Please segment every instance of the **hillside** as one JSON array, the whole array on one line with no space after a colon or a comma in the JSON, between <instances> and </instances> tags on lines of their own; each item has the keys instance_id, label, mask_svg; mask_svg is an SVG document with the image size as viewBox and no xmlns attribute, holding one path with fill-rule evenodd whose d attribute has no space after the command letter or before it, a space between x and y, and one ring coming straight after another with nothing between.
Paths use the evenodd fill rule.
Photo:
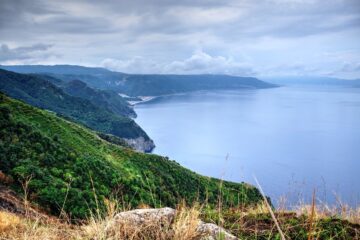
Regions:
<instances>
[{"instance_id":1,"label":"hillside","mask_svg":"<svg viewBox=\"0 0 360 240\"><path fill-rule=\"evenodd\" d=\"M37 65L25 65L21 66L0 66L0 68L12 71L24 73L38 73L50 75L65 81L70 81L75 79L80 80L86 83L91 87L102 89L108 89L131 96L154 96L203 90L236 89L261 88L265 88L276 87L276 85L264 82L255 78L249 77L243 77L223 75L211 75L207 74L197 75L169 75L165 74L161 75L151 74L126 74L117 72L113 72L102 68L90 68L78 66L64 65L47 66Z\"/></svg>"},{"instance_id":2,"label":"hillside","mask_svg":"<svg viewBox=\"0 0 360 240\"><path fill-rule=\"evenodd\" d=\"M124 139L132 146L139 150L146 151L151 151L154 146L153 142L143 130L130 118L122 116L111 111L113 104L109 102L118 100L113 95L116 93L108 93L109 100L104 100L107 93L99 92L86 87L87 86L80 83L81 87L74 88L65 91L71 91L77 98L66 93L60 88L43 78L32 75L20 74L3 70L0 70L0 90L12 97L22 100L34 106L52 111L67 117L88 127L101 132L112 134ZM121 105L116 110L120 111ZM86 98L92 98L91 101Z\"/></svg>"},{"instance_id":3,"label":"hillside","mask_svg":"<svg viewBox=\"0 0 360 240\"><path fill-rule=\"evenodd\" d=\"M223 198L223 206L232 206L240 204L253 204L261 201L261 195L256 188L243 183L222 182L216 179L201 176L164 157L150 154L144 154L112 144L101 139L93 131L59 117L50 112L36 108L0 94L0 164L2 173L8 178L7 184L17 191L21 192L21 184L29 180L27 192L30 201L37 203L47 211L53 214L59 214L62 209L73 219L84 218L97 208L104 209L104 199L118 198L124 204L134 207L140 204L147 204L151 206L174 206L183 198L189 203L197 200L201 202L206 200L210 206L217 203L220 193Z\"/></svg>"},{"instance_id":4,"label":"hillside","mask_svg":"<svg viewBox=\"0 0 360 240\"><path fill-rule=\"evenodd\" d=\"M273 87L276 85L269 84L252 77L240 77L224 75L203 75L132 75L124 76L118 81L115 84L119 86L117 90L130 96L145 96L147 95L154 96L186 92L205 90L247 89L260 88L266 88Z\"/></svg>"},{"instance_id":5,"label":"hillside","mask_svg":"<svg viewBox=\"0 0 360 240\"><path fill-rule=\"evenodd\" d=\"M46 75L36 74L35 76L42 78L51 82L62 89L66 93L72 96L78 97L89 100L93 104L98 107L106 109L116 114L121 115L127 117L131 117L135 118L136 114L134 110L130 105L125 99L115 92L110 90L103 90L95 89L90 87L85 83L79 80L73 80L66 82L60 80Z\"/></svg>"},{"instance_id":6,"label":"hillside","mask_svg":"<svg viewBox=\"0 0 360 240\"><path fill-rule=\"evenodd\" d=\"M130 117L136 117L136 113L130 106L126 100L120 96L115 92L108 90L96 90L87 86L84 82L78 80L74 80L64 84L62 89L67 93L74 96L80 97L84 99L87 99L97 106L108 110L114 113L125 116Z\"/></svg>"}]
</instances>

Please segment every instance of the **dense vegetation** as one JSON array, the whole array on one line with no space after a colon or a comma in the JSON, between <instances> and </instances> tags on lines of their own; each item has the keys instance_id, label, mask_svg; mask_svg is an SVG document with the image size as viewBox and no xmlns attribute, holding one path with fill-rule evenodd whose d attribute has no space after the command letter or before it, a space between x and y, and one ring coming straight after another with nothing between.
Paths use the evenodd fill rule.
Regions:
<instances>
[{"instance_id":1,"label":"dense vegetation","mask_svg":"<svg viewBox=\"0 0 360 240\"><path fill-rule=\"evenodd\" d=\"M106 104L111 109L103 108L99 101L103 101L99 98L91 101L85 98L75 97L66 93L61 89L45 79L32 75L20 74L3 70L0 70L0 90L12 97L22 100L34 106L52 111L76 121L98 131L115 135L124 138L133 138L144 137L145 141L150 139L145 132L130 118L122 116L111 111L113 105L108 103L115 98L110 96L108 102L102 102L102 104Z\"/></svg>"},{"instance_id":2,"label":"dense vegetation","mask_svg":"<svg viewBox=\"0 0 360 240\"><path fill-rule=\"evenodd\" d=\"M73 96L81 97L81 98L90 100L93 104L97 106L108 110L114 113L125 116L132 117L136 117L135 111L131 108L126 100L120 96L115 92L108 90L96 90L87 86L84 82L78 80L74 80L64 84L63 90L67 93Z\"/></svg>"},{"instance_id":3,"label":"dense vegetation","mask_svg":"<svg viewBox=\"0 0 360 240\"><path fill-rule=\"evenodd\" d=\"M79 80L74 80L66 82L60 80L49 76L43 75L35 75L47 80L53 83L57 86L61 88L64 92L72 96L79 97L83 99L87 99L94 105L112 112L119 115L129 117L136 117L136 113L133 109L125 99L115 92L110 90L100 90L88 87L87 84Z\"/></svg>"},{"instance_id":4,"label":"dense vegetation","mask_svg":"<svg viewBox=\"0 0 360 240\"><path fill-rule=\"evenodd\" d=\"M304 240L313 239L323 240L332 239L339 239L343 240L352 239L359 239L360 235L360 226L357 222L352 222L343 217L336 214L330 214L312 219L311 213L307 212L306 214L296 214L295 212L285 211L276 211L275 214L284 235L288 239ZM265 212L253 209L248 209L228 209L224 210L220 213L211 209L203 212L202 216L205 221L217 223L223 226L240 239L249 240L281 239L280 235L270 214L268 211ZM320 213L316 213L316 215L320 215Z\"/></svg>"},{"instance_id":5,"label":"dense vegetation","mask_svg":"<svg viewBox=\"0 0 360 240\"><path fill-rule=\"evenodd\" d=\"M132 96L151 96L202 90L237 89L256 88L265 88L274 87L275 85L267 83L251 77L241 77L222 75L158 75L150 74L146 75L136 74L127 74L115 72L100 68L89 68L78 66L69 66L65 65L51 66L28 66L1 66L1 68L13 71L27 73L44 73L66 81L70 81L76 79L80 80L88 84L89 86L101 89L108 89L123 93Z\"/></svg>"},{"instance_id":6,"label":"dense vegetation","mask_svg":"<svg viewBox=\"0 0 360 240\"><path fill-rule=\"evenodd\" d=\"M131 150L103 140L95 133L81 126L63 119L48 111L36 108L0 94L0 170L6 175L13 179L11 186L21 192L21 182L31 179L28 190L30 199L54 214L58 214L62 209L73 218L83 218L89 215L89 210L93 210L99 206L100 209L104 208L103 199L114 197L134 207L142 203L148 204L152 206L174 206L182 199L191 202L196 200L203 201L208 201L210 206L217 203L221 189L224 206L233 206L239 204L258 203L261 199L261 195L257 189L246 184L239 184L228 182L222 183L218 180L201 176L182 167L175 162L156 155L138 153Z\"/></svg>"}]
</instances>

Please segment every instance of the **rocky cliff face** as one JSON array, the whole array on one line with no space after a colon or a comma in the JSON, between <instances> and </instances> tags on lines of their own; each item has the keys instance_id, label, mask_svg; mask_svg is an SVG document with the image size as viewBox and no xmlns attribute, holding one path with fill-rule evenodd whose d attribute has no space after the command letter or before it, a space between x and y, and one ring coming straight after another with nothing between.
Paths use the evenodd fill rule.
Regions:
<instances>
[{"instance_id":1,"label":"rocky cliff face","mask_svg":"<svg viewBox=\"0 0 360 240\"><path fill-rule=\"evenodd\" d=\"M147 140L143 137L137 137L139 138L134 138L130 139L124 138L125 142L131 147L137 151L141 152L150 153L155 147L153 140L149 139Z\"/></svg>"}]
</instances>

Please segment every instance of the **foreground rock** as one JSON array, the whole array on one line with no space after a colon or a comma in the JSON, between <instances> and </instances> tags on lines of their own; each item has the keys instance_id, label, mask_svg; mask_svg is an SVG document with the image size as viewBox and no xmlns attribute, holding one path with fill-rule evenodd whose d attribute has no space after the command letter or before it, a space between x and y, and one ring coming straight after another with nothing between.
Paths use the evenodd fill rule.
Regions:
<instances>
[{"instance_id":1,"label":"foreground rock","mask_svg":"<svg viewBox=\"0 0 360 240\"><path fill-rule=\"evenodd\" d=\"M118 213L109 223L106 228L107 234L112 236L125 237L117 235L127 231L128 235L135 236L141 235L152 238L151 237L158 239L172 239L173 235L179 234L172 227L172 226L176 220L176 210L169 208L161 208L157 209L140 209ZM236 240L237 238L229 233L224 229L214 224L201 222L199 219L194 226L189 222L184 221L183 236L181 239L187 239L184 234L188 234L193 231L192 235L189 235L189 239L210 240L215 240L219 239L226 240Z\"/></svg>"}]
</instances>

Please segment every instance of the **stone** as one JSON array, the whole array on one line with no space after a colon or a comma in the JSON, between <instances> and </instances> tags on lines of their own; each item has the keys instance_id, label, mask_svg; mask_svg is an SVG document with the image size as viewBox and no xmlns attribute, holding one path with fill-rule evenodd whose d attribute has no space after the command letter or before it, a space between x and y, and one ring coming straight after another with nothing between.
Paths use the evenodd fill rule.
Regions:
<instances>
[{"instance_id":1,"label":"stone","mask_svg":"<svg viewBox=\"0 0 360 240\"><path fill-rule=\"evenodd\" d=\"M165 207L167 208L147 209L138 209L119 213L111 220L106 228L106 232L116 231L116 229L122 229L118 227L125 224L130 224L130 225L140 229L144 226L148 226L148 225L161 227L165 226L170 227L174 220L176 215L176 210L171 208ZM234 240L238 239L224 229L214 224L208 223L204 223L203 221L199 221L196 231L198 232L201 240ZM171 229L169 228L162 228L165 229Z\"/></svg>"}]
</instances>

